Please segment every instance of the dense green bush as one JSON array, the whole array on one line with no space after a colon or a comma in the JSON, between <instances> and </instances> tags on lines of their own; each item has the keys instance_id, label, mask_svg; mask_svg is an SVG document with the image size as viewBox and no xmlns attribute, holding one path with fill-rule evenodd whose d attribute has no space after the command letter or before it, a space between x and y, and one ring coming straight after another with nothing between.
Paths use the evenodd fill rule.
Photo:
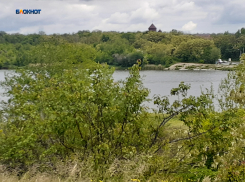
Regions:
<instances>
[{"instance_id":1,"label":"dense green bush","mask_svg":"<svg viewBox=\"0 0 245 182\"><path fill-rule=\"evenodd\" d=\"M0 140L1 145L0 150L1 155L0 161L6 165L15 166L21 165L28 166L41 161L54 162L53 160L64 159L72 153L80 153L83 158L87 156L93 156L96 164L104 164L110 162L116 158L129 158L139 151L142 151L147 146L149 138L148 130L143 127L147 126L144 121L146 114L141 104L146 98L148 94L148 90L143 87L139 77L139 71L137 66L132 67L130 76L124 81L120 83L115 83L112 78L113 71L106 66L97 65L95 68L89 70L83 69L64 70L52 76L48 74L40 74L35 72L25 71L18 72L18 76L13 76L5 85L10 87L9 93L11 97L10 101L6 104L3 117L4 125L2 129L3 134ZM17 84L12 85L13 81Z\"/></svg>"}]
</instances>

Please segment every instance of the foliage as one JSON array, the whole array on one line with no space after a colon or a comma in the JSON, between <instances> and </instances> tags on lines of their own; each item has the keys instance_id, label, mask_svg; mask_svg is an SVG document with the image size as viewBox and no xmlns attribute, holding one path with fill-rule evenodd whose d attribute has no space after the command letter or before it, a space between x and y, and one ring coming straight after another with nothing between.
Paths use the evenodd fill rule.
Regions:
<instances>
[{"instance_id":1,"label":"foliage","mask_svg":"<svg viewBox=\"0 0 245 182\"><path fill-rule=\"evenodd\" d=\"M232 34L219 34L215 35L212 35L212 37L217 48L219 48L221 51L221 58L224 59L228 60L230 57L233 60L238 60L240 52L239 49L243 49L241 48L245 46L244 45L245 42L241 41L242 42L238 43L238 38L234 37L236 36Z\"/></svg>"},{"instance_id":2,"label":"foliage","mask_svg":"<svg viewBox=\"0 0 245 182\"><path fill-rule=\"evenodd\" d=\"M147 116L143 108L140 104L144 101L148 94L147 89L143 88L142 83L139 79L139 67L135 65L131 70L131 75L124 81L120 83L114 83L112 77L113 70L109 69L105 66L98 65L93 69L88 70L82 69L63 70L60 74L42 74L31 71L19 71L4 84L9 88L8 94L12 95L8 103L5 103L4 116L4 122L6 123L2 129L4 134L1 138L0 161L13 167L20 165L29 166L39 161L53 162L59 158L64 159L74 153L81 153L83 158L87 156L93 156L96 165L110 162L115 158L129 158L139 151L144 149L148 139L142 135L147 135L147 131L144 130L142 119Z\"/></svg>"},{"instance_id":3,"label":"foliage","mask_svg":"<svg viewBox=\"0 0 245 182\"><path fill-rule=\"evenodd\" d=\"M220 56L219 51L220 50L214 47L214 42L209 40L201 39L191 39L193 40L189 40L186 42L182 42L179 46L175 52L175 56L179 58L184 62L198 62L203 59L207 61L204 62L210 63L214 63L216 59L218 59Z\"/></svg>"},{"instance_id":4,"label":"foliage","mask_svg":"<svg viewBox=\"0 0 245 182\"><path fill-rule=\"evenodd\" d=\"M240 61L244 61L245 59L245 54L243 53L240 58Z\"/></svg>"},{"instance_id":5,"label":"foliage","mask_svg":"<svg viewBox=\"0 0 245 182\"><path fill-rule=\"evenodd\" d=\"M78 51L79 46L88 46L95 49L96 55L94 61L102 63L107 63L110 65L130 67L134 64L130 63L125 63L124 65L120 65L115 57L116 54L122 57L130 55L136 52L142 52L143 56L147 56L149 64L162 65L167 67L176 62L199 62L204 59L204 63L213 64L218 58L226 59L239 60L240 53L244 53L245 43L244 27L235 34L231 34L227 32L220 34L212 34L211 38L209 39L202 38L201 36L184 34L176 30L172 30L171 32L121 32L104 32L97 30L91 32L88 30L78 31L77 33L67 34L58 34L46 35L44 31L37 34L21 35L23 34L8 34L4 32L0 32L0 40L1 48L5 52L1 54L0 63L0 68L23 67L33 62L33 58L30 55L30 50L37 50L45 44L53 42L57 42L54 44L61 44L66 43L70 51ZM47 49L45 54L48 54L49 50ZM49 51L53 51L52 47Z\"/></svg>"}]
</instances>

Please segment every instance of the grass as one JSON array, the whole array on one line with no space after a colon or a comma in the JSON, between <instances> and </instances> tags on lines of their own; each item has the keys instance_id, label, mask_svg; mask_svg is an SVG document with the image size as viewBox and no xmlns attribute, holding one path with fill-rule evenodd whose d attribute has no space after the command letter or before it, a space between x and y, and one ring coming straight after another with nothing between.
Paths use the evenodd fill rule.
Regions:
<instances>
[{"instance_id":1,"label":"grass","mask_svg":"<svg viewBox=\"0 0 245 182\"><path fill-rule=\"evenodd\" d=\"M150 64L148 64L140 68L143 70L168 70L168 68L169 66L164 65L166 66L164 66L160 64L158 65ZM124 67L118 66L110 65L110 67L114 67L116 71L117 70L128 70L129 67Z\"/></svg>"},{"instance_id":2,"label":"grass","mask_svg":"<svg viewBox=\"0 0 245 182\"><path fill-rule=\"evenodd\" d=\"M193 65L191 66L187 66L186 69L191 70L192 70L198 67Z\"/></svg>"},{"instance_id":3,"label":"grass","mask_svg":"<svg viewBox=\"0 0 245 182\"><path fill-rule=\"evenodd\" d=\"M59 171L49 171L50 174L46 173L35 172L35 169L31 169L25 174L21 177L13 173L9 174L4 173L0 173L0 181L3 182L106 182L122 182L126 181L130 182L131 181L144 182L142 181L171 182L167 180L158 179L154 178L153 180L139 179L138 177L143 175L144 171L149 167L144 158L147 156L142 156L137 156L131 160L121 160L115 159L115 160L104 173L100 172L100 177L94 173L94 171L88 169L81 163L74 165L74 162L71 166L67 166L64 164L60 164L59 169ZM60 175L66 172L66 178ZM103 181L101 176L104 176ZM121 174L118 177L117 174Z\"/></svg>"},{"instance_id":4,"label":"grass","mask_svg":"<svg viewBox=\"0 0 245 182\"><path fill-rule=\"evenodd\" d=\"M109 65L111 66L109 67L114 67L116 71L117 70L128 70L128 67L114 66Z\"/></svg>"},{"instance_id":5,"label":"grass","mask_svg":"<svg viewBox=\"0 0 245 182\"><path fill-rule=\"evenodd\" d=\"M165 70L166 68L166 67L161 65L157 65L147 64L149 65L144 65L146 66L142 67L142 70Z\"/></svg>"},{"instance_id":6,"label":"grass","mask_svg":"<svg viewBox=\"0 0 245 182\"><path fill-rule=\"evenodd\" d=\"M181 128L179 127L183 128L181 127L185 128L184 123L181 121L180 121L178 117L173 118L172 120L170 120L168 124L170 125L167 125L171 128L175 128L178 127Z\"/></svg>"},{"instance_id":7,"label":"grass","mask_svg":"<svg viewBox=\"0 0 245 182\"><path fill-rule=\"evenodd\" d=\"M47 176L42 175L38 175L34 177L31 179L18 179L17 177L7 176L1 175L0 177L0 181L3 182L105 182L101 180L97 181L98 180L82 179L83 178L74 180L71 179L63 180L57 177ZM128 182L142 182L141 180L137 179L129 179ZM162 180L158 179L160 180L155 180L153 181L160 182L171 182L168 180ZM111 181L106 181L109 182L113 182L113 180Z\"/></svg>"},{"instance_id":8,"label":"grass","mask_svg":"<svg viewBox=\"0 0 245 182\"><path fill-rule=\"evenodd\" d=\"M40 174L30 179L20 178L19 178L16 176L12 176L12 175L10 176L2 174L0 177L0 181L3 182L61 182L60 178L56 177L42 175ZM61 181L64 182L66 181Z\"/></svg>"},{"instance_id":9,"label":"grass","mask_svg":"<svg viewBox=\"0 0 245 182\"><path fill-rule=\"evenodd\" d=\"M180 127L184 126L184 123L183 122L179 120L179 116L176 116L174 117L169 121L167 126L172 127ZM159 117L162 119L163 116L159 114L152 113L148 113L149 119L151 121L150 124L154 124L156 120L156 117L160 118Z\"/></svg>"}]
</instances>

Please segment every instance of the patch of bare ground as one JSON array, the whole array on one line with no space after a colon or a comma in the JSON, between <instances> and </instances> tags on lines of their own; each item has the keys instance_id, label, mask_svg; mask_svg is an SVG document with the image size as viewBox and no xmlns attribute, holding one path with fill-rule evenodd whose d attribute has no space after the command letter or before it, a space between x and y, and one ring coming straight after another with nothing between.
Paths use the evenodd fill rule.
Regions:
<instances>
[{"instance_id":1,"label":"patch of bare ground","mask_svg":"<svg viewBox=\"0 0 245 182\"><path fill-rule=\"evenodd\" d=\"M169 69L170 70L227 70L232 69L237 65L221 64L209 64L193 63L177 63L175 64L170 66Z\"/></svg>"}]
</instances>

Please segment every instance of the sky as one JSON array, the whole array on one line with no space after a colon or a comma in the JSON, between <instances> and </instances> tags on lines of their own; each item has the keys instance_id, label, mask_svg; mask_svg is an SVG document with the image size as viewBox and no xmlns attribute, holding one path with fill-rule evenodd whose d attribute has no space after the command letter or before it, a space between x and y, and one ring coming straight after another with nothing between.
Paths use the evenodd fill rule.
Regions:
<instances>
[{"instance_id":1,"label":"sky","mask_svg":"<svg viewBox=\"0 0 245 182\"><path fill-rule=\"evenodd\" d=\"M46 34L61 33L75 33L81 30L92 30L111 31L126 32L147 31L149 26L153 23L159 29L165 32L168 32L174 29L188 33L223 33L226 31L233 33L245 26L245 0L159 0L1 0L0 5L1 9L0 14L0 31L4 31L8 33L19 33L23 34L36 33L43 30ZM16 9L41 9L40 14L16 14Z\"/></svg>"}]
</instances>

